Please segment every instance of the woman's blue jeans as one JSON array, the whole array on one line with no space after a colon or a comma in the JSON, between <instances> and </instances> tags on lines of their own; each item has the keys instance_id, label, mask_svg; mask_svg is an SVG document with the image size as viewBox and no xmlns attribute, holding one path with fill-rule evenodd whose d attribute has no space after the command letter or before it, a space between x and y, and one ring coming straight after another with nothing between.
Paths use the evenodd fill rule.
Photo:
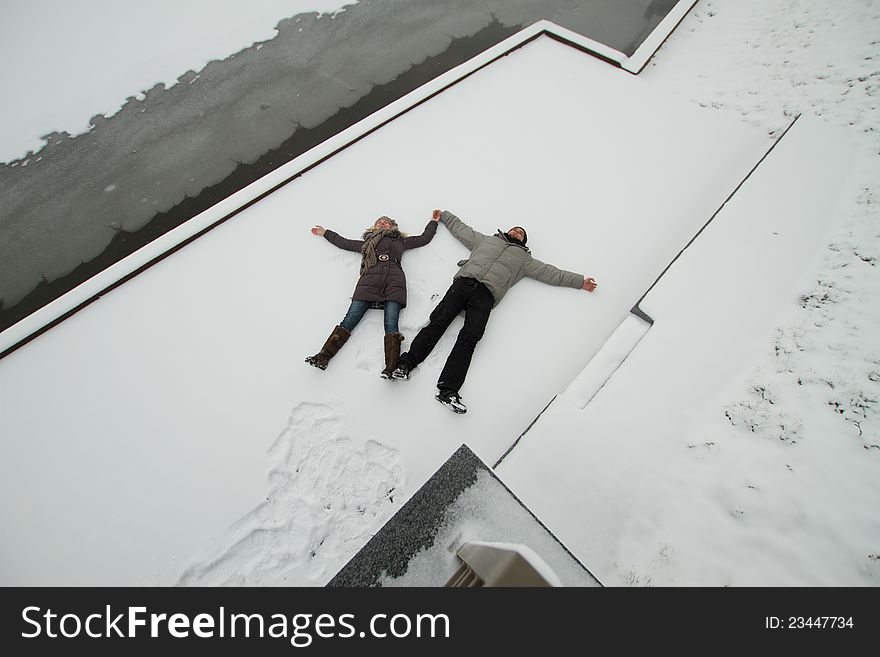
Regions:
<instances>
[{"instance_id":1,"label":"woman's blue jeans","mask_svg":"<svg viewBox=\"0 0 880 657\"><path fill-rule=\"evenodd\" d=\"M372 302L353 300L344 318L340 323L341 326L350 332L354 329L361 320L368 309L372 306ZM399 316L401 309L401 304L395 301L388 300L384 302L384 326L386 334L397 333L398 329Z\"/></svg>"}]
</instances>

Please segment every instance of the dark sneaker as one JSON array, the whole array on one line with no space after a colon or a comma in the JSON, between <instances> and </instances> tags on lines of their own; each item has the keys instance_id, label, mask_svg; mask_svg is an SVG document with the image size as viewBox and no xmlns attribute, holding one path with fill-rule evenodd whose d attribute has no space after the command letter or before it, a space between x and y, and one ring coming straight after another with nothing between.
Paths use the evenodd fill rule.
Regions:
<instances>
[{"instance_id":1,"label":"dark sneaker","mask_svg":"<svg viewBox=\"0 0 880 657\"><path fill-rule=\"evenodd\" d=\"M440 390L435 397L438 401L448 407L454 412L460 414L466 413L467 409L460 397L455 391L449 390Z\"/></svg>"},{"instance_id":2,"label":"dark sneaker","mask_svg":"<svg viewBox=\"0 0 880 657\"><path fill-rule=\"evenodd\" d=\"M305 358L305 362L313 366L322 370L326 370L329 360L323 352L319 352L319 353Z\"/></svg>"},{"instance_id":3,"label":"dark sneaker","mask_svg":"<svg viewBox=\"0 0 880 657\"><path fill-rule=\"evenodd\" d=\"M407 363L403 362L399 362L395 370L391 374L391 378L395 380L407 380L409 377L411 371L411 367Z\"/></svg>"}]
</instances>

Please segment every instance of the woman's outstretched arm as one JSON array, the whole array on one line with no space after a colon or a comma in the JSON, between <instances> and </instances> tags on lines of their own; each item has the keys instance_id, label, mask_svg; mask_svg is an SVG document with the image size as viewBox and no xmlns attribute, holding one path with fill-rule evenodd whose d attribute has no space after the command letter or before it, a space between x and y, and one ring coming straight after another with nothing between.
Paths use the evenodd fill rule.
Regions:
<instances>
[{"instance_id":1,"label":"woman's outstretched arm","mask_svg":"<svg viewBox=\"0 0 880 657\"><path fill-rule=\"evenodd\" d=\"M333 230L326 229L318 224L311 229L312 234L318 236L322 236L333 245L344 250L356 252L360 252L363 246L363 240L353 240L345 238L341 236Z\"/></svg>"},{"instance_id":2,"label":"woman's outstretched arm","mask_svg":"<svg viewBox=\"0 0 880 657\"><path fill-rule=\"evenodd\" d=\"M404 248L408 250L409 249L418 248L431 242L436 233L439 220L439 212L435 210L435 215L429 220L425 229L422 234L418 236L406 237L404 240Z\"/></svg>"}]
</instances>

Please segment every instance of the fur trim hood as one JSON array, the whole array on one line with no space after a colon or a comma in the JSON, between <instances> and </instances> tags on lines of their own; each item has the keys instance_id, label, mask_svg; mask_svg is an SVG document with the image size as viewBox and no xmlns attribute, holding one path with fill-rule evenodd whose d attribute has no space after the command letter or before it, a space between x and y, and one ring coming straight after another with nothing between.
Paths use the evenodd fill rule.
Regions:
<instances>
[{"instance_id":1,"label":"fur trim hood","mask_svg":"<svg viewBox=\"0 0 880 657\"><path fill-rule=\"evenodd\" d=\"M408 236L405 232L399 230L396 226L387 232L387 237L394 239L404 238ZM365 240L377 231L382 230L374 227L369 227L364 230L364 232L361 239Z\"/></svg>"}]
</instances>

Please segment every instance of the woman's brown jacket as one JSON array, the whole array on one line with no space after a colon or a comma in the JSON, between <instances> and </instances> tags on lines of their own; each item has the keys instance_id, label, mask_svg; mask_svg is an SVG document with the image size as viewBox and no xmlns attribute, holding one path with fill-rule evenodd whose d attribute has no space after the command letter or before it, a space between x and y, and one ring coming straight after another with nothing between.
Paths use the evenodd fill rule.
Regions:
<instances>
[{"instance_id":1,"label":"woman's brown jacket","mask_svg":"<svg viewBox=\"0 0 880 657\"><path fill-rule=\"evenodd\" d=\"M426 245L433 239L437 229L437 222L430 220L421 235L405 237L395 230L382 238L376 246L376 251L380 261L362 274L357 283L351 299L372 302L393 300L405 307L407 295L405 274L401 266L401 260L404 251ZM328 228L324 234L325 239L341 249L356 252L361 252L365 240L352 240L343 237Z\"/></svg>"}]
</instances>

